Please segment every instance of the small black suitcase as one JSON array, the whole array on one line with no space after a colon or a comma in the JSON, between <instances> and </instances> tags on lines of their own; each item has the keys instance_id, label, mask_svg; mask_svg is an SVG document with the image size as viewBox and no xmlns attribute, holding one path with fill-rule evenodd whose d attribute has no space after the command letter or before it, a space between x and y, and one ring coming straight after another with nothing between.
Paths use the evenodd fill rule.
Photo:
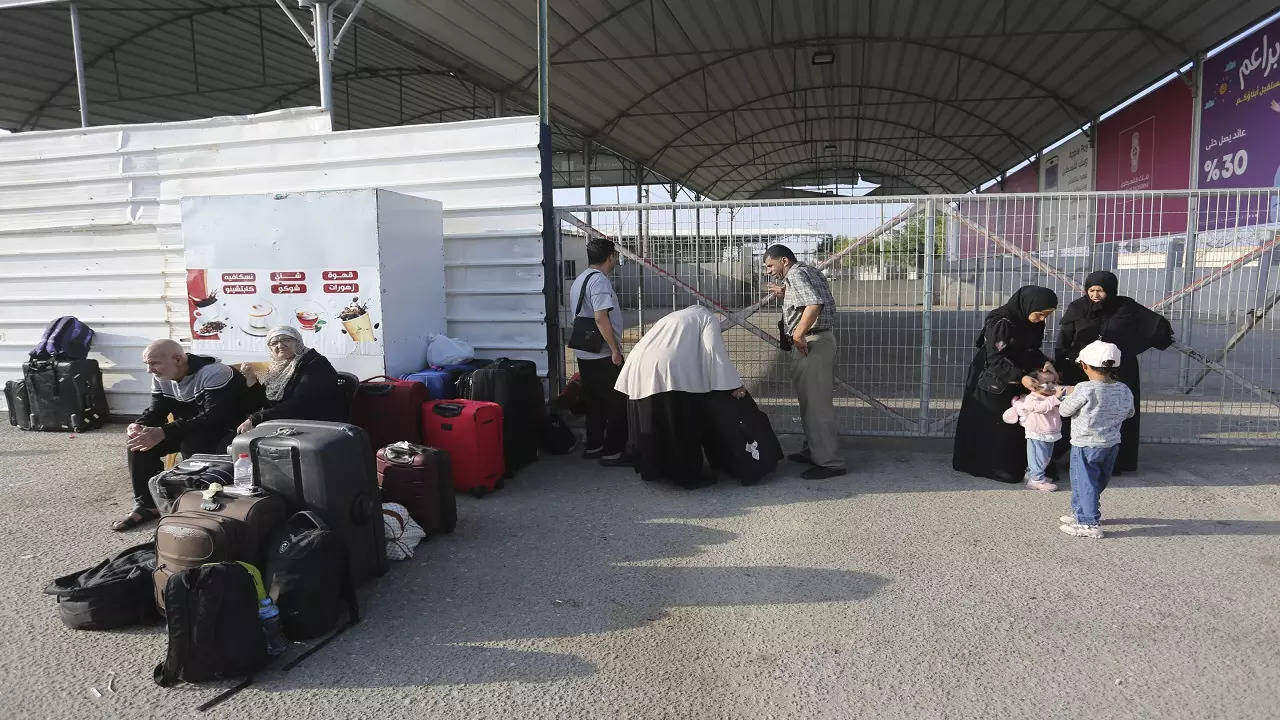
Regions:
<instances>
[{"instance_id":1,"label":"small black suitcase","mask_svg":"<svg viewBox=\"0 0 1280 720\"><path fill-rule=\"evenodd\" d=\"M457 391L460 398L497 403L503 409L503 431L504 457L507 475L512 476L519 469L537 459L546 418L542 384L534 362L501 358L486 366L462 376L457 382Z\"/></svg>"},{"instance_id":2,"label":"small black suitcase","mask_svg":"<svg viewBox=\"0 0 1280 720\"><path fill-rule=\"evenodd\" d=\"M253 463L255 482L268 492L284 496L292 512L307 510L317 513L346 543L353 582L358 584L383 574L387 568L380 496L373 455L366 432L355 425L318 421L289 420L265 422L233 439L232 454L248 453Z\"/></svg>"},{"instance_id":3,"label":"small black suitcase","mask_svg":"<svg viewBox=\"0 0 1280 720\"><path fill-rule=\"evenodd\" d=\"M775 470L783 455L780 443L767 417L749 395L735 399L729 391L715 391L707 394L705 401L703 446L708 460L713 469L726 473L739 480L742 485L751 485Z\"/></svg>"},{"instance_id":4,"label":"small black suitcase","mask_svg":"<svg viewBox=\"0 0 1280 720\"><path fill-rule=\"evenodd\" d=\"M24 430L32 430L32 421L30 409L29 398L25 381L6 381L4 390L10 424Z\"/></svg>"},{"instance_id":5,"label":"small black suitcase","mask_svg":"<svg viewBox=\"0 0 1280 720\"><path fill-rule=\"evenodd\" d=\"M31 430L82 432L99 427L106 422L109 412L100 369L96 359L73 360L32 360L23 364L24 383L28 397L30 421Z\"/></svg>"}]
</instances>

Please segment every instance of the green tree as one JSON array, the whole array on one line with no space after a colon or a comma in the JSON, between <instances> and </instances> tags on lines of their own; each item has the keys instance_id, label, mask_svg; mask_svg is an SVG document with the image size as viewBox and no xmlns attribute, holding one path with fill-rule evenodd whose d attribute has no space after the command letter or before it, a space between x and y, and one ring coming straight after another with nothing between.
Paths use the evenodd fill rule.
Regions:
<instances>
[{"instance_id":1,"label":"green tree","mask_svg":"<svg viewBox=\"0 0 1280 720\"><path fill-rule=\"evenodd\" d=\"M918 214L879 238L864 243L844 257L844 264L848 266L876 266L882 261L902 267L913 267L919 270L924 268L927 222L927 216ZM934 252L938 256L945 251L946 235L945 218L940 214L935 217ZM838 253L856 240L847 236L837 236L835 246ZM880 252L883 247L883 258Z\"/></svg>"}]
</instances>

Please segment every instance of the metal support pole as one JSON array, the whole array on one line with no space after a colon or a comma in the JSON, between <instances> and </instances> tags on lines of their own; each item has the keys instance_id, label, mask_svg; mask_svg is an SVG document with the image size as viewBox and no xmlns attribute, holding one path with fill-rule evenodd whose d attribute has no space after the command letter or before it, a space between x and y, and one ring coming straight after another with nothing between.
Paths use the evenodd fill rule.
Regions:
<instances>
[{"instance_id":1,"label":"metal support pole","mask_svg":"<svg viewBox=\"0 0 1280 720\"><path fill-rule=\"evenodd\" d=\"M1093 272L1095 263L1097 245L1096 222L1096 200L1090 200L1085 222L1087 227L1081 229L1083 235L1088 243L1088 266L1085 272ZM1090 161L1089 192L1096 191L1095 180L1098 164L1098 144L1099 138L1098 127L1101 119L1096 114L1090 121L1089 138L1091 156Z\"/></svg>"},{"instance_id":2,"label":"metal support pole","mask_svg":"<svg viewBox=\"0 0 1280 720\"><path fill-rule=\"evenodd\" d=\"M592 180L591 176L592 158L592 153L591 140L588 138L583 138L583 176L585 196L585 204L589 207L592 203ZM593 225L592 218L592 214L589 209L586 213L586 222Z\"/></svg>"},{"instance_id":3,"label":"metal support pole","mask_svg":"<svg viewBox=\"0 0 1280 720\"><path fill-rule=\"evenodd\" d=\"M932 315L933 305L933 285L936 215L935 200L926 200L924 250L924 275L922 305L922 328L920 370L921 384L921 394L919 414L919 428L922 434L927 430L931 396Z\"/></svg>"},{"instance_id":4,"label":"metal support pole","mask_svg":"<svg viewBox=\"0 0 1280 720\"><path fill-rule=\"evenodd\" d=\"M87 101L87 93L79 17L78 10L74 3L69 3L71 27L76 75L77 90L81 127L89 127Z\"/></svg>"},{"instance_id":5,"label":"metal support pole","mask_svg":"<svg viewBox=\"0 0 1280 720\"><path fill-rule=\"evenodd\" d=\"M647 212L647 189L643 186L644 168L638 161L636 165L637 189L637 203L642 204L638 212L638 234L637 243L638 255L645 258L649 257L647 246ZM644 268L640 266L637 270L637 299L639 332L643 335L645 326L644 315L645 304L644 287L645 281Z\"/></svg>"},{"instance_id":6,"label":"metal support pole","mask_svg":"<svg viewBox=\"0 0 1280 720\"><path fill-rule=\"evenodd\" d=\"M1199 165L1200 148L1199 139L1202 120L1203 86L1203 76L1205 53L1201 52L1194 59L1194 77L1192 90L1193 110L1191 136L1192 142L1188 188L1194 193L1198 186L1200 172ZM1199 198L1192 193L1188 198L1187 226L1183 254L1183 282L1186 286L1194 281L1196 266ZM1181 309L1182 315L1178 339L1182 344L1190 345L1193 328L1194 304L1194 293L1188 293L1184 298ZM1188 385L1190 370L1190 358L1184 355L1180 359L1180 383L1184 386Z\"/></svg>"},{"instance_id":7,"label":"metal support pole","mask_svg":"<svg viewBox=\"0 0 1280 720\"><path fill-rule=\"evenodd\" d=\"M537 6L538 58L538 111L540 123L544 125L549 125L549 48L548 23L548 0L538 0Z\"/></svg>"},{"instance_id":8,"label":"metal support pole","mask_svg":"<svg viewBox=\"0 0 1280 720\"><path fill-rule=\"evenodd\" d=\"M701 208L695 209L695 234L700 240L701 236ZM699 193L695 193L695 202L701 203L703 199L702 195ZM699 255L699 261L701 261L701 257Z\"/></svg>"},{"instance_id":9,"label":"metal support pole","mask_svg":"<svg viewBox=\"0 0 1280 720\"><path fill-rule=\"evenodd\" d=\"M329 2L316 2L312 5L314 50L317 62L320 98L321 107L332 116L333 107L331 54L332 40L332 32Z\"/></svg>"},{"instance_id":10,"label":"metal support pole","mask_svg":"<svg viewBox=\"0 0 1280 720\"><path fill-rule=\"evenodd\" d=\"M499 92L494 94L493 100L494 102L493 115L496 118L503 117L505 113L505 93Z\"/></svg>"},{"instance_id":11,"label":"metal support pole","mask_svg":"<svg viewBox=\"0 0 1280 720\"><path fill-rule=\"evenodd\" d=\"M703 255L701 230L700 223L701 208L694 208L695 218L694 230L695 238L695 247L693 260L695 264L696 280L695 288L702 293L702 285L701 281L703 272L705 259ZM701 202L701 197L700 193L694 193L695 202Z\"/></svg>"},{"instance_id":12,"label":"metal support pole","mask_svg":"<svg viewBox=\"0 0 1280 720\"><path fill-rule=\"evenodd\" d=\"M677 220L677 211L675 205L677 199L678 187L674 181L669 189L672 206L671 214L672 223L671 264L674 269L677 264L678 233ZM674 308L674 294L673 296L673 310Z\"/></svg>"}]
</instances>

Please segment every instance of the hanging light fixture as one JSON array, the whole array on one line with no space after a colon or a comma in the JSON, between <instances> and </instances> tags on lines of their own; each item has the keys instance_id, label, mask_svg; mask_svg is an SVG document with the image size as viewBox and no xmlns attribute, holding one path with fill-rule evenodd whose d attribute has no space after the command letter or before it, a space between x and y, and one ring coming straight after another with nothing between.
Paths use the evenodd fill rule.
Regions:
<instances>
[{"instance_id":1,"label":"hanging light fixture","mask_svg":"<svg viewBox=\"0 0 1280 720\"><path fill-rule=\"evenodd\" d=\"M829 65L833 63L835 58L834 52L830 50L820 50L814 52L811 56L811 64L815 66L825 65Z\"/></svg>"}]
</instances>

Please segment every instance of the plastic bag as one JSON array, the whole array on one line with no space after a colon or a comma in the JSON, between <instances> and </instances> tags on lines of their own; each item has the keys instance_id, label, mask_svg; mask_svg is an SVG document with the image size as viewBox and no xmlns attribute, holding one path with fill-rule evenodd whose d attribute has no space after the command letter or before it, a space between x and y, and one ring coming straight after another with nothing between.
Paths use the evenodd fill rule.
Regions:
<instances>
[{"instance_id":1,"label":"plastic bag","mask_svg":"<svg viewBox=\"0 0 1280 720\"><path fill-rule=\"evenodd\" d=\"M426 536L425 531L411 518L407 509L402 505L395 503L384 503L382 507L387 556L389 560L405 560L413 557L415 548Z\"/></svg>"},{"instance_id":2,"label":"plastic bag","mask_svg":"<svg viewBox=\"0 0 1280 720\"><path fill-rule=\"evenodd\" d=\"M432 334L428 336L427 355L427 363L428 367L463 364L474 359L475 353L473 346L466 342L458 339L448 337L442 334Z\"/></svg>"}]
</instances>

